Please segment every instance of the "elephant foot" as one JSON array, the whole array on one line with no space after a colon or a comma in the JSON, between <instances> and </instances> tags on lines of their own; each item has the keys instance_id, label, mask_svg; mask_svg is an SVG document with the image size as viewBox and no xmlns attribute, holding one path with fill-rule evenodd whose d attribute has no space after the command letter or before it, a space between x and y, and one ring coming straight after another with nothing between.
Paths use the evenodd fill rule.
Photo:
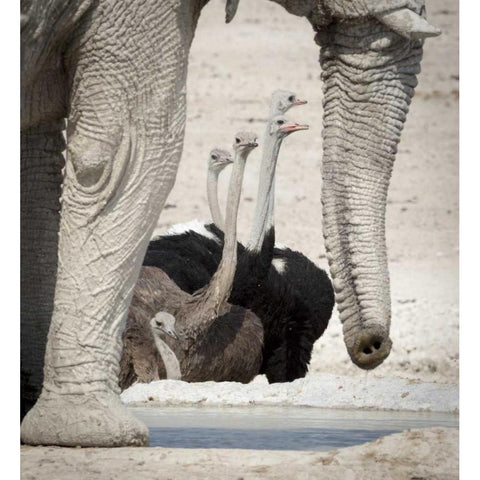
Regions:
<instances>
[{"instance_id":1,"label":"elephant foot","mask_svg":"<svg viewBox=\"0 0 480 480\"><path fill-rule=\"evenodd\" d=\"M118 396L112 393L99 392L82 395L62 395L42 394L36 404L26 415L21 425L21 439L23 443L33 445L46 445L96 447L140 446L147 446L149 439L148 428L131 414L121 402Z\"/></svg>"}]
</instances>

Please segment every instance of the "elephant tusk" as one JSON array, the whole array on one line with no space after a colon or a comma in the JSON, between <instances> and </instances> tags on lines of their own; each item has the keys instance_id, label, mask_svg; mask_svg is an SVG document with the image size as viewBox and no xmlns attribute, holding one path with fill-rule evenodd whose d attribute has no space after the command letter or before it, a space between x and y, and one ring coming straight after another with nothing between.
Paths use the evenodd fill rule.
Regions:
<instances>
[{"instance_id":1,"label":"elephant tusk","mask_svg":"<svg viewBox=\"0 0 480 480\"><path fill-rule=\"evenodd\" d=\"M226 9L226 23L230 23L233 19L236 13L238 6L240 0L227 0L226 6L225 11Z\"/></svg>"},{"instance_id":2,"label":"elephant tusk","mask_svg":"<svg viewBox=\"0 0 480 480\"><path fill-rule=\"evenodd\" d=\"M426 19L409 9L404 8L397 10L384 13L379 13L375 14L376 18L392 30L405 38L409 40L423 39L423 38L439 36L442 31L428 23Z\"/></svg>"}]
</instances>

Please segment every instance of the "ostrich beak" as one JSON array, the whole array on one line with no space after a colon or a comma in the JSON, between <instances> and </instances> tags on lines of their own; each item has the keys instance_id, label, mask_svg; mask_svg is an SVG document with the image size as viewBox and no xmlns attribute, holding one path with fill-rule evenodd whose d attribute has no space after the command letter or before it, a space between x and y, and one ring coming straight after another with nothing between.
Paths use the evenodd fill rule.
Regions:
<instances>
[{"instance_id":1,"label":"ostrich beak","mask_svg":"<svg viewBox=\"0 0 480 480\"><path fill-rule=\"evenodd\" d=\"M296 124L288 124L281 127L280 130L281 130L288 133L303 130L307 130L309 129L309 125L304 124L300 124L294 123Z\"/></svg>"},{"instance_id":2,"label":"ostrich beak","mask_svg":"<svg viewBox=\"0 0 480 480\"><path fill-rule=\"evenodd\" d=\"M179 338L174 328L173 327L171 328L166 326L161 330L165 331L163 332L177 340L179 339Z\"/></svg>"},{"instance_id":3,"label":"ostrich beak","mask_svg":"<svg viewBox=\"0 0 480 480\"><path fill-rule=\"evenodd\" d=\"M306 100L297 100L291 104L295 106L307 104L309 102Z\"/></svg>"}]
</instances>

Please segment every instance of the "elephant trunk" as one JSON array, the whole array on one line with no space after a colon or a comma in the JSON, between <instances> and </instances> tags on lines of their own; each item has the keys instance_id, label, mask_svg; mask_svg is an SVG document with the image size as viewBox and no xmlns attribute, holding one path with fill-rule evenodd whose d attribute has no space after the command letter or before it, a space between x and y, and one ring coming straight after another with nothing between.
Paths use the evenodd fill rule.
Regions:
<instances>
[{"instance_id":1,"label":"elephant trunk","mask_svg":"<svg viewBox=\"0 0 480 480\"><path fill-rule=\"evenodd\" d=\"M405 40L374 19L360 21L350 20L334 23L317 35L316 41L322 46L320 59L324 84L323 177L322 203L325 244L346 346L352 361L362 369L374 369L389 355L392 343L389 337L391 312L389 279L385 235L385 216L387 193L398 144L417 80L422 52L422 42Z\"/></svg>"}]
</instances>

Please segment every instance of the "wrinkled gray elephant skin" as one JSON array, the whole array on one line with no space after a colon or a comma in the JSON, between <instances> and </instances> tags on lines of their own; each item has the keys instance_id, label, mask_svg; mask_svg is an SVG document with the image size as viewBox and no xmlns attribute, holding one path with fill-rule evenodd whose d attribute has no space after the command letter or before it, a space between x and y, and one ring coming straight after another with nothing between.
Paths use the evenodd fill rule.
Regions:
<instances>
[{"instance_id":1,"label":"wrinkled gray elephant skin","mask_svg":"<svg viewBox=\"0 0 480 480\"><path fill-rule=\"evenodd\" d=\"M185 91L188 56L198 18L206 0L143 1L71 0L26 0L22 1L21 228L21 341L22 409L28 412L22 421L21 436L24 443L95 446L143 445L148 442L148 430L125 410L119 399L118 377L122 330L133 289L149 239L165 201L173 185L182 150L185 122ZM276 0L291 13L309 18L320 46L324 93L323 222L327 252L347 348L353 361L362 368L375 368L389 353L390 299L384 224L387 189L400 135L419 72L423 38L439 34L423 17L423 0ZM226 1L226 21L233 20L239 0ZM68 118L67 145L61 133ZM61 152L67 148L66 163Z\"/></svg>"}]
</instances>

